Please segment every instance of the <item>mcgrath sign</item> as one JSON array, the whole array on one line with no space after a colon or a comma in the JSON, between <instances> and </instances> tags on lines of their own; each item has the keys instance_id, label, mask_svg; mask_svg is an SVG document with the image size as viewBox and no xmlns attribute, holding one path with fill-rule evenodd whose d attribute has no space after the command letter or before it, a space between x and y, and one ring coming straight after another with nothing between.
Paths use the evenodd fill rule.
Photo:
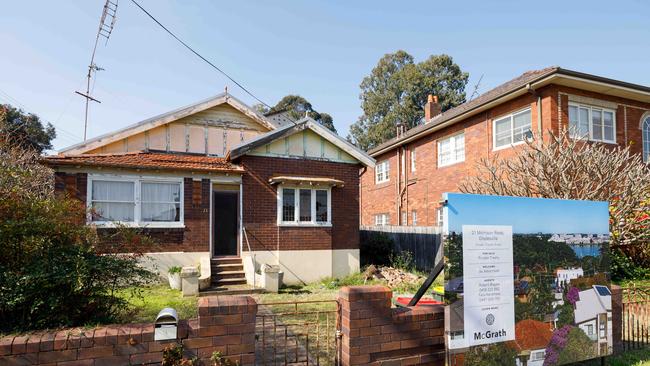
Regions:
<instances>
[{"instance_id":1,"label":"mcgrath sign","mask_svg":"<svg viewBox=\"0 0 650 366\"><path fill-rule=\"evenodd\" d=\"M478 363L481 358L494 359L515 358L516 364L539 365L559 365L609 355L612 351L612 313L609 274L609 222L608 203L602 202L542 199L461 194L446 194L444 211L445 259L446 342L451 356L466 354L462 359Z\"/></svg>"}]
</instances>

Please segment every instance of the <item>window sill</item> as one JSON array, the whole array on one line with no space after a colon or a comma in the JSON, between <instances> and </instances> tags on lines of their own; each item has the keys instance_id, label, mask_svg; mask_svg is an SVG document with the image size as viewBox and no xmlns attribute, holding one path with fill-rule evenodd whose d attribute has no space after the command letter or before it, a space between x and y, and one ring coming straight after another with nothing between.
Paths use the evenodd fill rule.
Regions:
<instances>
[{"instance_id":1,"label":"window sill","mask_svg":"<svg viewBox=\"0 0 650 366\"><path fill-rule=\"evenodd\" d=\"M518 146L526 143L526 141L519 141L515 143L502 146L493 148L493 152L510 148Z\"/></svg>"},{"instance_id":2,"label":"window sill","mask_svg":"<svg viewBox=\"0 0 650 366\"><path fill-rule=\"evenodd\" d=\"M580 137L570 136L571 139L585 142L595 143L599 143L611 145L618 145L616 141L595 140L594 139L584 138Z\"/></svg>"},{"instance_id":3,"label":"window sill","mask_svg":"<svg viewBox=\"0 0 650 366\"><path fill-rule=\"evenodd\" d=\"M460 164L465 162L465 160L461 160L463 161L459 161L451 163L450 163L443 165L437 165L438 169L452 166Z\"/></svg>"},{"instance_id":4,"label":"window sill","mask_svg":"<svg viewBox=\"0 0 650 366\"><path fill-rule=\"evenodd\" d=\"M118 227L135 228L185 228L184 223L180 222L167 223L157 222L142 223L126 222L89 222L86 224L95 226L98 228L114 228Z\"/></svg>"},{"instance_id":5,"label":"window sill","mask_svg":"<svg viewBox=\"0 0 650 366\"><path fill-rule=\"evenodd\" d=\"M284 222L276 224L280 227L307 227L311 228L318 227L332 227L332 223L313 223L309 222L299 223L285 222Z\"/></svg>"}]
</instances>

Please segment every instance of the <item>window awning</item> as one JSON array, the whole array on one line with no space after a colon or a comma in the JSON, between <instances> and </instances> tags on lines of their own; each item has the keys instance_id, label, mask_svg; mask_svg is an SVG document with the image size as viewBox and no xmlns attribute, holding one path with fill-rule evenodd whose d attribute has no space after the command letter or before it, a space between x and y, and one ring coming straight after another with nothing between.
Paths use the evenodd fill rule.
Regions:
<instances>
[{"instance_id":1,"label":"window awning","mask_svg":"<svg viewBox=\"0 0 650 366\"><path fill-rule=\"evenodd\" d=\"M321 186L342 187L344 186L344 182L340 180L331 178L321 177L313 177L291 176L274 176L269 179L270 184L289 184L304 185Z\"/></svg>"}]
</instances>

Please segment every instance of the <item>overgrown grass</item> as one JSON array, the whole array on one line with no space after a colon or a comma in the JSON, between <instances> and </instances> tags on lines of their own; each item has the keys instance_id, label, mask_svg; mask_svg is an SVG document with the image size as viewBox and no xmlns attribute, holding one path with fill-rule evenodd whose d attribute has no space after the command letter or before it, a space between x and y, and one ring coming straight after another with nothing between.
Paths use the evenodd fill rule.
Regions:
<instances>
[{"instance_id":1,"label":"overgrown grass","mask_svg":"<svg viewBox=\"0 0 650 366\"><path fill-rule=\"evenodd\" d=\"M618 355L607 357L605 359L605 365L610 366L650 366L650 349L645 349L641 350L626 351L623 353ZM581 366L600 366L601 364L600 359L596 359L585 362L578 364Z\"/></svg>"},{"instance_id":2,"label":"overgrown grass","mask_svg":"<svg viewBox=\"0 0 650 366\"><path fill-rule=\"evenodd\" d=\"M132 323L153 322L158 313L162 308L169 307L174 308L178 313L180 319L196 318L198 313L197 301L197 297L193 296L189 297L183 297L180 291L171 289L166 285L161 285L152 286L135 289L128 289L121 292L117 295L129 301L129 309L122 313L119 320L123 323Z\"/></svg>"}]
</instances>

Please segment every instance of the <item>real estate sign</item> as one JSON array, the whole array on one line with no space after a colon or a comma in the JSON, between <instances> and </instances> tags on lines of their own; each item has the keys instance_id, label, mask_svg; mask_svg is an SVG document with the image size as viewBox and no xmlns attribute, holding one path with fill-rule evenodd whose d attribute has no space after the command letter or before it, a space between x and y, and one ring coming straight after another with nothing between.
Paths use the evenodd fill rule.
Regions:
<instances>
[{"instance_id":1,"label":"real estate sign","mask_svg":"<svg viewBox=\"0 0 650 366\"><path fill-rule=\"evenodd\" d=\"M444 211L445 253L445 299L447 303L446 331L447 345L451 355L463 353L465 362L479 363L482 358L513 357L517 364L536 365L559 365L607 355L612 352L611 299L608 256L609 226L608 206L606 202L562 200L459 194L446 194Z\"/></svg>"}]
</instances>

